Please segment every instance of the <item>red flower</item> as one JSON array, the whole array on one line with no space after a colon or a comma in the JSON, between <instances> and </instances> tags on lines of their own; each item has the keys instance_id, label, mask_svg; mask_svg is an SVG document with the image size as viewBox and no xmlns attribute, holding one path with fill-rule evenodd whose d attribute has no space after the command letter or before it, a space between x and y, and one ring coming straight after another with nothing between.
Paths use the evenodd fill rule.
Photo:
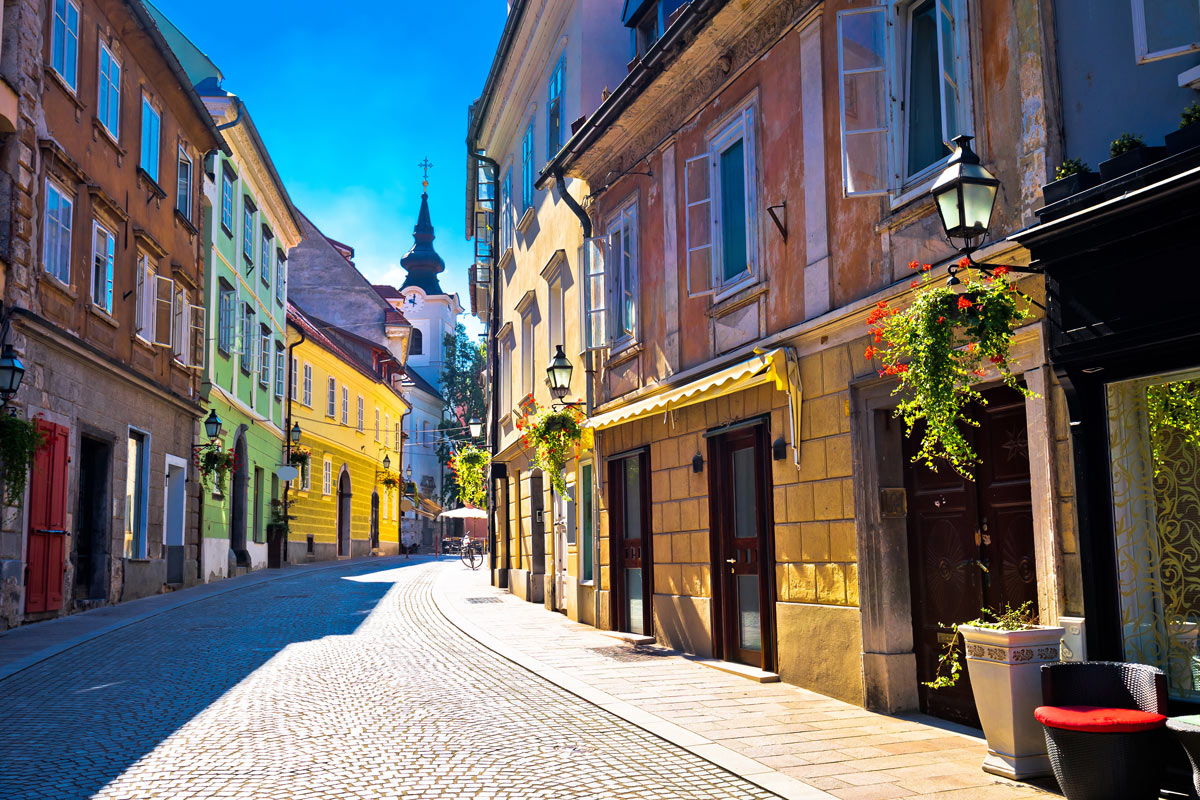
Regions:
<instances>
[{"instance_id":1,"label":"red flower","mask_svg":"<svg viewBox=\"0 0 1200 800\"><path fill-rule=\"evenodd\" d=\"M864 352L864 356L866 360L872 360L878 352L878 349L873 346L868 346Z\"/></svg>"},{"instance_id":2,"label":"red flower","mask_svg":"<svg viewBox=\"0 0 1200 800\"><path fill-rule=\"evenodd\" d=\"M922 271L927 272L928 272L932 269L932 265L927 263L923 265L922 270Z\"/></svg>"},{"instance_id":3,"label":"red flower","mask_svg":"<svg viewBox=\"0 0 1200 800\"><path fill-rule=\"evenodd\" d=\"M919 269L921 265L917 260L913 260L908 265L911 270L915 270Z\"/></svg>"},{"instance_id":4,"label":"red flower","mask_svg":"<svg viewBox=\"0 0 1200 800\"><path fill-rule=\"evenodd\" d=\"M1001 364L1004 359L998 355L994 355L990 357L991 363L996 364Z\"/></svg>"},{"instance_id":5,"label":"red flower","mask_svg":"<svg viewBox=\"0 0 1200 800\"><path fill-rule=\"evenodd\" d=\"M957 307L964 310L969 308L974 304L968 297L964 296L960 296L957 302Z\"/></svg>"},{"instance_id":6,"label":"red flower","mask_svg":"<svg viewBox=\"0 0 1200 800\"><path fill-rule=\"evenodd\" d=\"M981 369L977 369L973 371L973 374L979 377L981 377L985 376L985 371Z\"/></svg>"},{"instance_id":7,"label":"red flower","mask_svg":"<svg viewBox=\"0 0 1200 800\"><path fill-rule=\"evenodd\" d=\"M936 321L939 325L945 322L946 318L943 316L939 316Z\"/></svg>"},{"instance_id":8,"label":"red flower","mask_svg":"<svg viewBox=\"0 0 1200 800\"><path fill-rule=\"evenodd\" d=\"M972 342L968 344L966 348L968 352L974 352L977 348L977 343Z\"/></svg>"},{"instance_id":9,"label":"red flower","mask_svg":"<svg viewBox=\"0 0 1200 800\"><path fill-rule=\"evenodd\" d=\"M874 343L882 343L882 332L878 331L874 331Z\"/></svg>"},{"instance_id":10,"label":"red flower","mask_svg":"<svg viewBox=\"0 0 1200 800\"><path fill-rule=\"evenodd\" d=\"M919 286L921 282L919 281L911 281L910 286L914 288Z\"/></svg>"},{"instance_id":11,"label":"red flower","mask_svg":"<svg viewBox=\"0 0 1200 800\"><path fill-rule=\"evenodd\" d=\"M992 271L996 276L1003 276L1009 274L1010 268L1006 266L1001 265L994 268Z\"/></svg>"},{"instance_id":12,"label":"red flower","mask_svg":"<svg viewBox=\"0 0 1200 800\"><path fill-rule=\"evenodd\" d=\"M965 270L970 268L971 264L969 257L965 256L959 260L958 265L959 268Z\"/></svg>"}]
</instances>

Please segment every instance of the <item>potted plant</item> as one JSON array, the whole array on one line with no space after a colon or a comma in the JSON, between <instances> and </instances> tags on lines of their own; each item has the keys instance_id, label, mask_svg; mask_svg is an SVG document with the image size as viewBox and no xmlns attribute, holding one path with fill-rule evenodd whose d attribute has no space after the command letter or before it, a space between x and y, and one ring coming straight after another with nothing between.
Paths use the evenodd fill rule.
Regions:
<instances>
[{"instance_id":1,"label":"potted plant","mask_svg":"<svg viewBox=\"0 0 1200 800\"><path fill-rule=\"evenodd\" d=\"M864 355L869 360L880 359L879 376L894 376L900 380L892 394L899 396L896 413L905 423L906 435L912 435L918 422L924 420L925 426L920 448L913 459L935 470L942 461L966 478L973 480L971 472L979 458L963 433L962 426L978 426L964 411L969 404L987 402L973 385L993 367L1005 384L1026 396L1033 396L1014 376L1009 365L1009 349L1018 322L1029 316L1028 299L1007 281L1008 267L996 266L984 274L964 258L959 263L956 276L962 275L955 287L931 283L931 265L912 262L910 268L921 271L922 277L911 284L919 289L906 309L891 309L886 301L879 302L867 319L875 344L868 346Z\"/></svg>"},{"instance_id":2,"label":"potted plant","mask_svg":"<svg viewBox=\"0 0 1200 800\"><path fill-rule=\"evenodd\" d=\"M236 453L232 450L222 450L219 445L205 448L201 451L197 460L197 466L200 472L201 483L207 490L215 487L218 494L225 495L228 473L237 469Z\"/></svg>"},{"instance_id":3,"label":"potted plant","mask_svg":"<svg viewBox=\"0 0 1200 800\"><path fill-rule=\"evenodd\" d=\"M1163 158L1164 147L1148 147L1140 135L1124 133L1110 143L1110 158L1099 164L1101 180L1106 181L1111 180L1139 169Z\"/></svg>"},{"instance_id":4,"label":"potted plant","mask_svg":"<svg viewBox=\"0 0 1200 800\"><path fill-rule=\"evenodd\" d=\"M390 502L392 497L392 493L400 487L401 483L401 478L398 472L388 470L381 473L380 478L380 484L384 487L388 501Z\"/></svg>"},{"instance_id":5,"label":"potted plant","mask_svg":"<svg viewBox=\"0 0 1200 800\"><path fill-rule=\"evenodd\" d=\"M295 467L302 472L308 467L311 459L311 449L297 445L293 446L289 454L289 464Z\"/></svg>"},{"instance_id":6,"label":"potted plant","mask_svg":"<svg viewBox=\"0 0 1200 800\"><path fill-rule=\"evenodd\" d=\"M466 503L478 508L485 506L486 498L484 485L487 468L490 463L490 456L484 449L468 444L451 456L450 465L457 482L460 498Z\"/></svg>"},{"instance_id":7,"label":"potted plant","mask_svg":"<svg viewBox=\"0 0 1200 800\"><path fill-rule=\"evenodd\" d=\"M1034 718L1034 709L1042 704L1041 664L1058 662L1063 627L1038 625L1033 616L1029 602L1015 609L1007 605L1000 613L984 609L977 619L951 626L954 634L941 655L937 677L925 684L934 689L954 686L961 674L962 665L958 640L961 635L978 715L987 741L988 754L983 763L985 772L1019 780L1052 773L1041 726Z\"/></svg>"},{"instance_id":8,"label":"potted plant","mask_svg":"<svg viewBox=\"0 0 1200 800\"><path fill-rule=\"evenodd\" d=\"M574 407L568 406L560 410L549 408L538 408L535 403L533 412L522 416L515 425L522 435L522 444L534 451L534 464L549 476L553 489L561 496L565 496L567 489L563 471L567 461L574 453L582 438L582 425L583 415Z\"/></svg>"},{"instance_id":9,"label":"potted plant","mask_svg":"<svg viewBox=\"0 0 1200 800\"><path fill-rule=\"evenodd\" d=\"M1172 156L1194 148L1200 147L1200 103L1192 102L1180 115L1181 119L1179 127L1176 131L1166 134L1165 139L1166 155Z\"/></svg>"},{"instance_id":10,"label":"potted plant","mask_svg":"<svg viewBox=\"0 0 1200 800\"><path fill-rule=\"evenodd\" d=\"M4 487L4 504L15 505L21 502L25 489L30 468L37 452L44 445L44 437L37 428L35 422L13 415L0 413L0 482Z\"/></svg>"},{"instance_id":11,"label":"potted plant","mask_svg":"<svg viewBox=\"0 0 1200 800\"><path fill-rule=\"evenodd\" d=\"M271 508L270 519L266 527L267 535L271 540L281 535L287 537L289 530L289 517L284 514L283 503L280 499L273 499L270 503Z\"/></svg>"},{"instance_id":12,"label":"potted plant","mask_svg":"<svg viewBox=\"0 0 1200 800\"><path fill-rule=\"evenodd\" d=\"M1096 186L1099 182L1099 175L1090 169L1086 163L1079 159L1067 159L1055 170L1055 180L1042 186L1044 201L1048 205Z\"/></svg>"}]
</instances>

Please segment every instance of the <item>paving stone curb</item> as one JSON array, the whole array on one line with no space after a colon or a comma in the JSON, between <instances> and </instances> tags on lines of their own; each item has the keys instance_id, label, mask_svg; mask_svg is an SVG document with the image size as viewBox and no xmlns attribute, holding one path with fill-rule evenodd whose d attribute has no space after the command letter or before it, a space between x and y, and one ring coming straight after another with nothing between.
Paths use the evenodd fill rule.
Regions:
<instances>
[{"instance_id":1,"label":"paving stone curb","mask_svg":"<svg viewBox=\"0 0 1200 800\"><path fill-rule=\"evenodd\" d=\"M53 633L53 626L59 623L78 623L90 614L119 612L139 603L154 602L154 607L141 612L136 612L81 634L47 646L28 655L0 665L0 681L18 673L52 657L104 635L178 608L235 591L243 590L278 580L306 575L324 570L364 563L384 563L406 560L396 556L376 556L292 566L281 569L264 569L217 582L201 584L164 595L156 595L122 604L106 606L56 619L18 627L0 636L0 650L3 650L6 637L34 636L39 633ZM177 602L163 601L164 597L178 598Z\"/></svg>"},{"instance_id":2,"label":"paving stone curb","mask_svg":"<svg viewBox=\"0 0 1200 800\"><path fill-rule=\"evenodd\" d=\"M811 786L678 725L600 690L509 645L480 628L455 609L442 586L454 573L444 572L434 582L432 590L435 607L455 627L487 649L588 702L749 782L789 800L839 800L836 796Z\"/></svg>"}]
</instances>

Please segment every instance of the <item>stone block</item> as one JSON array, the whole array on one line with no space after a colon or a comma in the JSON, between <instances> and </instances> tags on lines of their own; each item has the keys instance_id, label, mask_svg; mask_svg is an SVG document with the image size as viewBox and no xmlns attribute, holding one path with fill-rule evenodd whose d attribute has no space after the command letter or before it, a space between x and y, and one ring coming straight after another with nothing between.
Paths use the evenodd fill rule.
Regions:
<instances>
[{"instance_id":1,"label":"stone block","mask_svg":"<svg viewBox=\"0 0 1200 800\"><path fill-rule=\"evenodd\" d=\"M841 405L839 401L840 395L830 395L803 402L805 420L810 428L810 434L804 438L818 438L834 435L840 432L840 422L839 418L842 413Z\"/></svg>"},{"instance_id":2,"label":"stone block","mask_svg":"<svg viewBox=\"0 0 1200 800\"><path fill-rule=\"evenodd\" d=\"M855 525L853 521L838 521L829 523L830 560L841 562L857 562L856 544Z\"/></svg>"},{"instance_id":3,"label":"stone block","mask_svg":"<svg viewBox=\"0 0 1200 800\"><path fill-rule=\"evenodd\" d=\"M803 560L801 526L797 524L787 524L781 525L777 524L775 530L775 538L776 560L780 562L797 562Z\"/></svg>"},{"instance_id":4,"label":"stone block","mask_svg":"<svg viewBox=\"0 0 1200 800\"><path fill-rule=\"evenodd\" d=\"M680 525L680 501L671 501L662 504L662 531L669 533L675 532L681 530Z\"/></svg>"},{"instance_id":5,"label":"stone block","mask_svg":"<svg viewBox=\"0 0 1200 800\"><path fill-rule=\"evenodd\" d=\"M822 439L805 441L801 443L799 477L800 481L808 481L821 480L828 477L826 463L826 449Z\"/></svg>"},{"instance_id":6,"label":"stone block","mask_svg":"<svg viewBox=\"0 0 1200 800\"><path fill-rule=\"evenodd\" d=\"M815 520L813 484L809 483L801 483L787 487L787 492L790 521L801 522L807 522Z\"/></svg>"},{"instance_id":7,"label":"stone block","mask_svg":"<svg viewBox=\"0 0 1200 800\"><path fill-rule=\"evenodd\" d=\"M814 495L814 517L818 520L832 520L844 518L844 513L842 493L842 480L830 480L812 484Z\"/></svg>"},{"instance_id":8,"label":"stone block","mask_svg":"<svg viewBox=\"0 0 1200 800\"><path fill-rule=\"evenodd\" d=\"M679 533L671 536L671 554L670 561L681 564L695 561L691 549L691 535L687 533Z\"/></svg>"},{"instance_id":9,"label":"stone block","mask_svg":"<svg viewBox=\"0 0 1200 800\"><path fill-rule=\"evenodd\" d=\"M706 597L684 596L654 596L653 606L655 633L660 643L672 648L707 658L712 656L711 603Z\"/></svg>"},{"instance_id":10,"label":"stone block","mask_svg":"<svg viewBox=\"0 0 1200 800\"><path fill-rule=\"evenodd\" d=\"M699 500L699 520L700 528L706 530L710 527L709 506L709 501L706 497Z\"/></svg>"},{"instance_id":11,"label":"stone block","mask_svg":"<svg viewBox=\"0 0 1200 800\"><path fill-rule=\"evenodd\" d=\"M826 392L838 391L848 386L851 378L851 372L848 357L847 348L843 345L828 348L821 353L823 385Z\"/></svg>"},{"instance_id":12,"label":"stone block","mask_svg":"<svg viewBox=\"0 0 1200 800\"><path fill-rule=\"evenodd\" d=\"M859 606L858 568L856 564L847 564L844 568L846 587L846 604L854 606Z\"/></svg>"},{"instance_id":13,"label":"stone block","mask_svg":"<svg viewBox=\"0 0 1200 800\"><path fill-rule=\"evenodd\" d=\"M800 358L800 376L805 397L814 398L818 397L825 393L823 386L823 373L820 354L816 354Z\"/></svg>"},{"instance_id":14,"label":"stone block","mask_svg":"<svg viewBox=\"0 0 1200 800\"><path fill-rule=\"evenodd\" d=\"M678 468L672 469L668 474L668 481L672 499L684 499L690 496L689 468Z\"/></svg>"},{"instance_id":15,"label":"stone block","mask_svg":"<svg viewBox=\"0 0 1200 800\"><path fill-rule=\"evenodd\" d=\"M846 519L855 519L854 496L854 488L852 479L846 478L841 481L842 490L843 516Z\"/></svg>"},{"instance_id":16,"label":"stone block","mask_svg":"<svg viewBox=\"0 0 1200 800\"><path fill-rule=\"evenodd\" d=\"M657 502L652 504L652 533L662 533L664 529L663 526L663 503Z\"/></svg>"},{"instance_id":17,"label":"stone block","mask_svg":"<svg viewBox=\"0 0 1200 800\"><path fill-rule=\"evenodd\" d=\"M793 601L808 602L814 602L817 596L816 569L815 564L799 564L797 565L789 565L789 577L790 585L789 592Z\"/></svg>"},{"instance_id":18,"label":"stone block","mask_svg":"<svg viewBox=\"0 0 1200 800\"><path fill-rule=\"evenodd\" d=\"M778 604L776 610L777 640L779 644L779 671L783 681L857 705L863 704L863 686L861 617L857 609L807 605L792 602ZM813 646L820 647L820 657L813 657Z\"/></svg>"},{"instance_id":19,"label":"stone block","mask_svg":"<svg viewBox=\"0 0 1200 800\"><path fill-rule=\"evenodd\" d=\"M1077 553L1078 549L1075 505L1073 500L1059 502L1058 525L1061 543L1062 553Z\"/></svg>"},{"instance_id":20,"label":"stone block","mask_svg":"<svg viewBox=\"0 0 1200 800\"><path fill-rule=\"evenodd\" d=\"M827 477L846 477L852 475L850 437L847 433L825 439L825 460Z\"/></svg>"},{"instance_id":21,"label":"stone block","mask_svg":"<svg viewBox=\"0 0 1200 800\"><path fill-rule=\"evenodd\" d=\"M828 523L819 522L801 524L801 533L802 543L801 560L808 562L820 562L829 560L830 543Z\"/></svg>"},{"instance_id":22,"label":"stone block","mask_svg":"<svg viewBox=\"0 0 1200 800\"><path fill-rule=\"evenodd\" d=\"M775 486L773 489L773 512L775 520L787 519L787 502L786 487L782 486Z\"/></svg>"},{"instance_id":23,"label":"stone block","mask_svg":"<svg viewBox=\"0 0 1200 800\"><path fill-rule=\"evenodd\" d=\"M706 568L697 564L689 564L681 566L681 571L684 594L695 597L707 596L706 585Z\"/></svg>"},{"instance_id":24,"label":"stone block","mask_svg":"<svg viewBox=\"0 0 1200 800\"><path fill-rule=\"evenodd\" d=\"M689 534L691 559L692 563L709 563L711 559L709 551L709 535L707 530L701 530Z\"/></svg>"},{"instance_id":25,"label":"stone block","mask_svg":"<svg viewBox=\"0 0 1200 800\"><path fill-rule=\"evenodd\" d=\"M842 565L835 563L816 564L817 584L817 602L824 604L841 605L846 604L846 588L844 570Z\"/></svg>"},{"instance_id":26,"label":"stone block","mask_svg":"<svg viewBox=\"0 0 1200 800\"><path fill-rule=\"evenodd\" d=\"M680 530L689 531L697 530L700 528L699 517L699 511L700 501L696 499L689 499L683 501L680 505Z\"/></svg>"}]
</instances>

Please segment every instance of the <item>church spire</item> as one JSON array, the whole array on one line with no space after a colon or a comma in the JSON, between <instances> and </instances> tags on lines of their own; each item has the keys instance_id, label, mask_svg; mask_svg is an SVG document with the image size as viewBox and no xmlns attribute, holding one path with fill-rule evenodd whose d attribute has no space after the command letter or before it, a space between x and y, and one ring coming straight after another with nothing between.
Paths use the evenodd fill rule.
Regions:
<instances>
[{"instance_id":1,"label":"church spire","mask_svg":"<svg viewBox=\"0 0 1200 800\"><path fill-rule=\"evenodd\" d=\"M418 220L414 230L414 244L407 255L401 259L401 265L408 273L401 290L413 286L423 289L427 295L439 295L444 294L437 277L445 268L442 258L438 255L433 246L435 236L428 205L428 171L433 165L426 159L419 165L423 170L423 190Z\"/></svg>"}]
</instances>

